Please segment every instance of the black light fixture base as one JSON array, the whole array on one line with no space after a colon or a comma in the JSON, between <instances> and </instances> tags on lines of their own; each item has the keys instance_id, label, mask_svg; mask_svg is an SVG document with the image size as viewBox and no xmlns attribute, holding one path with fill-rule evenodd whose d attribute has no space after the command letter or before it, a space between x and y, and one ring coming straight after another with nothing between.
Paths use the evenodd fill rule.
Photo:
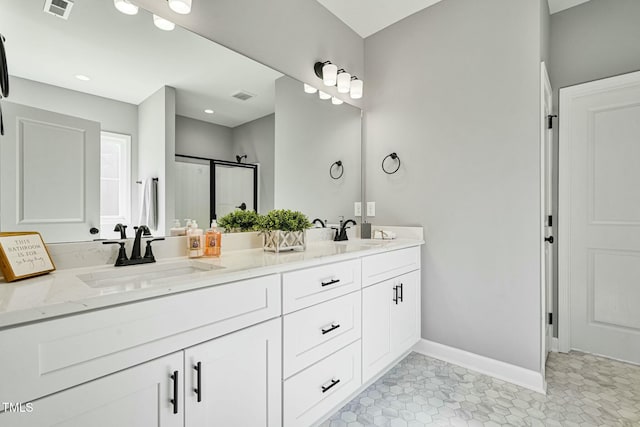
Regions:
<instances>
[{"instance_id":1,"label":"black light fixture base","mask_svg":"<svg viewBox=\"0 0 640 427\"><path fill-rule=\"evenodd\" d=\"M322 70L324 65L330 62L328 61L324 62L316 62L314 65L314 71L317 77L321 79L323 79L323 72Z\"/></svg>"}]
</instances>

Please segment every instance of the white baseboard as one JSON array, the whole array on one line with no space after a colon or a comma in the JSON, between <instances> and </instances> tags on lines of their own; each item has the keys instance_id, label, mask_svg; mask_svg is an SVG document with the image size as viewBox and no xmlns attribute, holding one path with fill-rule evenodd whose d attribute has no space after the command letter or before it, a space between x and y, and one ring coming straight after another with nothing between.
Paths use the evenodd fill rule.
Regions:
<instances>
[{"instance_id":1,"label":"white baseboard","mask_svg":"<svg viewBox=\"0 0 640 427\"><path fill-rule=\"evenodd\" d=\"M413 350L421 354L463 367L504 381L512 383L537 392L546 394L546 385L543 377L541 373L472 353L427 340L422 339L414 346Z\"/></svg>"}]
</instances>

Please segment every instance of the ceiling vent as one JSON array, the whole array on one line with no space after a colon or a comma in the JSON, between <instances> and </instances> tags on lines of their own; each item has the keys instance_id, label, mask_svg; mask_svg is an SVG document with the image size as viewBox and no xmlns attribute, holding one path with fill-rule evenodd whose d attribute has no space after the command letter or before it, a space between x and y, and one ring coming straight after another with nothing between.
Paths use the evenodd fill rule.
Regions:
<instances>
[{"instance_id":1,"label":"ceiling vent","mask_svg":"<svg viewBox=\"0 0 640 427\"><path fill-rule=\"evenodd\" d=\"M256 96L256 95L246 91L241 90L233 94L232 97L236 98L240 100L245 101Z\"/></svg>"},{"instance_id":2,"label":"ceiling vent","mask_svg":"<svg viewBox=\"0 0 640 427\"><path fill-rule=\"evenodd\" d=\"M72 8L74 4L73 0L45 0L44 9L45 12L66 20L69 16Z\"/></svg>"}]
</instances>

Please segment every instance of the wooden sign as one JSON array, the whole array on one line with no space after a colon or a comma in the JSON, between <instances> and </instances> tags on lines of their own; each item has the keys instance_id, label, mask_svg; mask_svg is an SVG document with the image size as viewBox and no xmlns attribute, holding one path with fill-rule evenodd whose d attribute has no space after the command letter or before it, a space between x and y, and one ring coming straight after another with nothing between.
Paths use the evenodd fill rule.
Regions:
<instances>
[{"instance_id":1,"label":"wooden sign","mask_svg":"<svg viewBox=\"0 0 640 427\"><path fill-rule=\"evenodd\" d=\"M48 273L55 270L55 267L47 249L40 234L36 232L10 232L8 233L0 233L0 269L7 282L13 281Z\"/></svg>"}]
</instances>

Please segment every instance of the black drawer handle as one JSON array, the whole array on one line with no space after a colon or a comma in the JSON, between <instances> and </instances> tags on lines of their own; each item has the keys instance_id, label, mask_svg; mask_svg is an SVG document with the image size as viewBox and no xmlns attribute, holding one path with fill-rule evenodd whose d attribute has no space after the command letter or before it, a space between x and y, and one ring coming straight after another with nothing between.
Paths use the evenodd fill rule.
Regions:
<instances>
[{"instance_id":1,"label":"black drawer handle","mask_svg":"<svg viewBox=\"0 0 640 427\"><path fill-rule=\"evenodd\" d=\"M400 293L399 298L400 302L403 302L403 283L400 283L399 287L400 291Z\"/></svg>"},{"instance_id":2,"label":"black drawer handle","mask_svg":"<svg viewBox=\"0 0 640 427\"><path fill-rule=\"evenodd\" d=\"M340 282L340 279L334 279L327 282L321 282L322 287L334 284Z\"/></svg>"},{"instance_id":3,"label":"black drawer handle","mask_svg":"<svg viewBox=\"0 0 640 427\"><path fill-rule=\"evenodd\" d=\"M394 294L393 300L397 306L398 302L398 286L393 286Z\"/></svg>"},{"instance_id":4,"label":"black drawer handle","mask_svg":"<svg viewBox=\"0 0 640 427\"><path fill-rule=\"evenodd\" d=\"M170 400L173 406L173 414L178 414L178 391L179 374L177 370L169 377L173 380L173 399Z\"/></svg>"},{"instance_id":5,"label":"black drawer handle","mask_svg":"<svg viewBox=\"0 0 640 427\"><path fill-rule=\"evenodd\" d=\"M323 335L335 330L339 328L340 326L340 324L331 324L331 327L328 329L321 329Z\"/></svg>"},{"instance_id":6,"label":"black drawer handle","mask_svg":"<svg viewBox=\"0 0 640 427\"><path fill-rule=\"evenodd\" d=\"M340 379L332 379L331 382L331 384L327 386L321 386L323 394L340 382Z\"/></svg>"},{"instance_id":7,"label":"black drawer handle","mask_svg":"<svg viewBox=\"0 0 640 427\"><path fill-rule=\"evenodd\" d=\"M197 395L197 402L201 402L202 396L202 390L201 379L202 369L201 362L199 362L193 367L195 371L196 369L197 375L197 383L196 387L194 391Z\"/></svg>"}]
</instances>

